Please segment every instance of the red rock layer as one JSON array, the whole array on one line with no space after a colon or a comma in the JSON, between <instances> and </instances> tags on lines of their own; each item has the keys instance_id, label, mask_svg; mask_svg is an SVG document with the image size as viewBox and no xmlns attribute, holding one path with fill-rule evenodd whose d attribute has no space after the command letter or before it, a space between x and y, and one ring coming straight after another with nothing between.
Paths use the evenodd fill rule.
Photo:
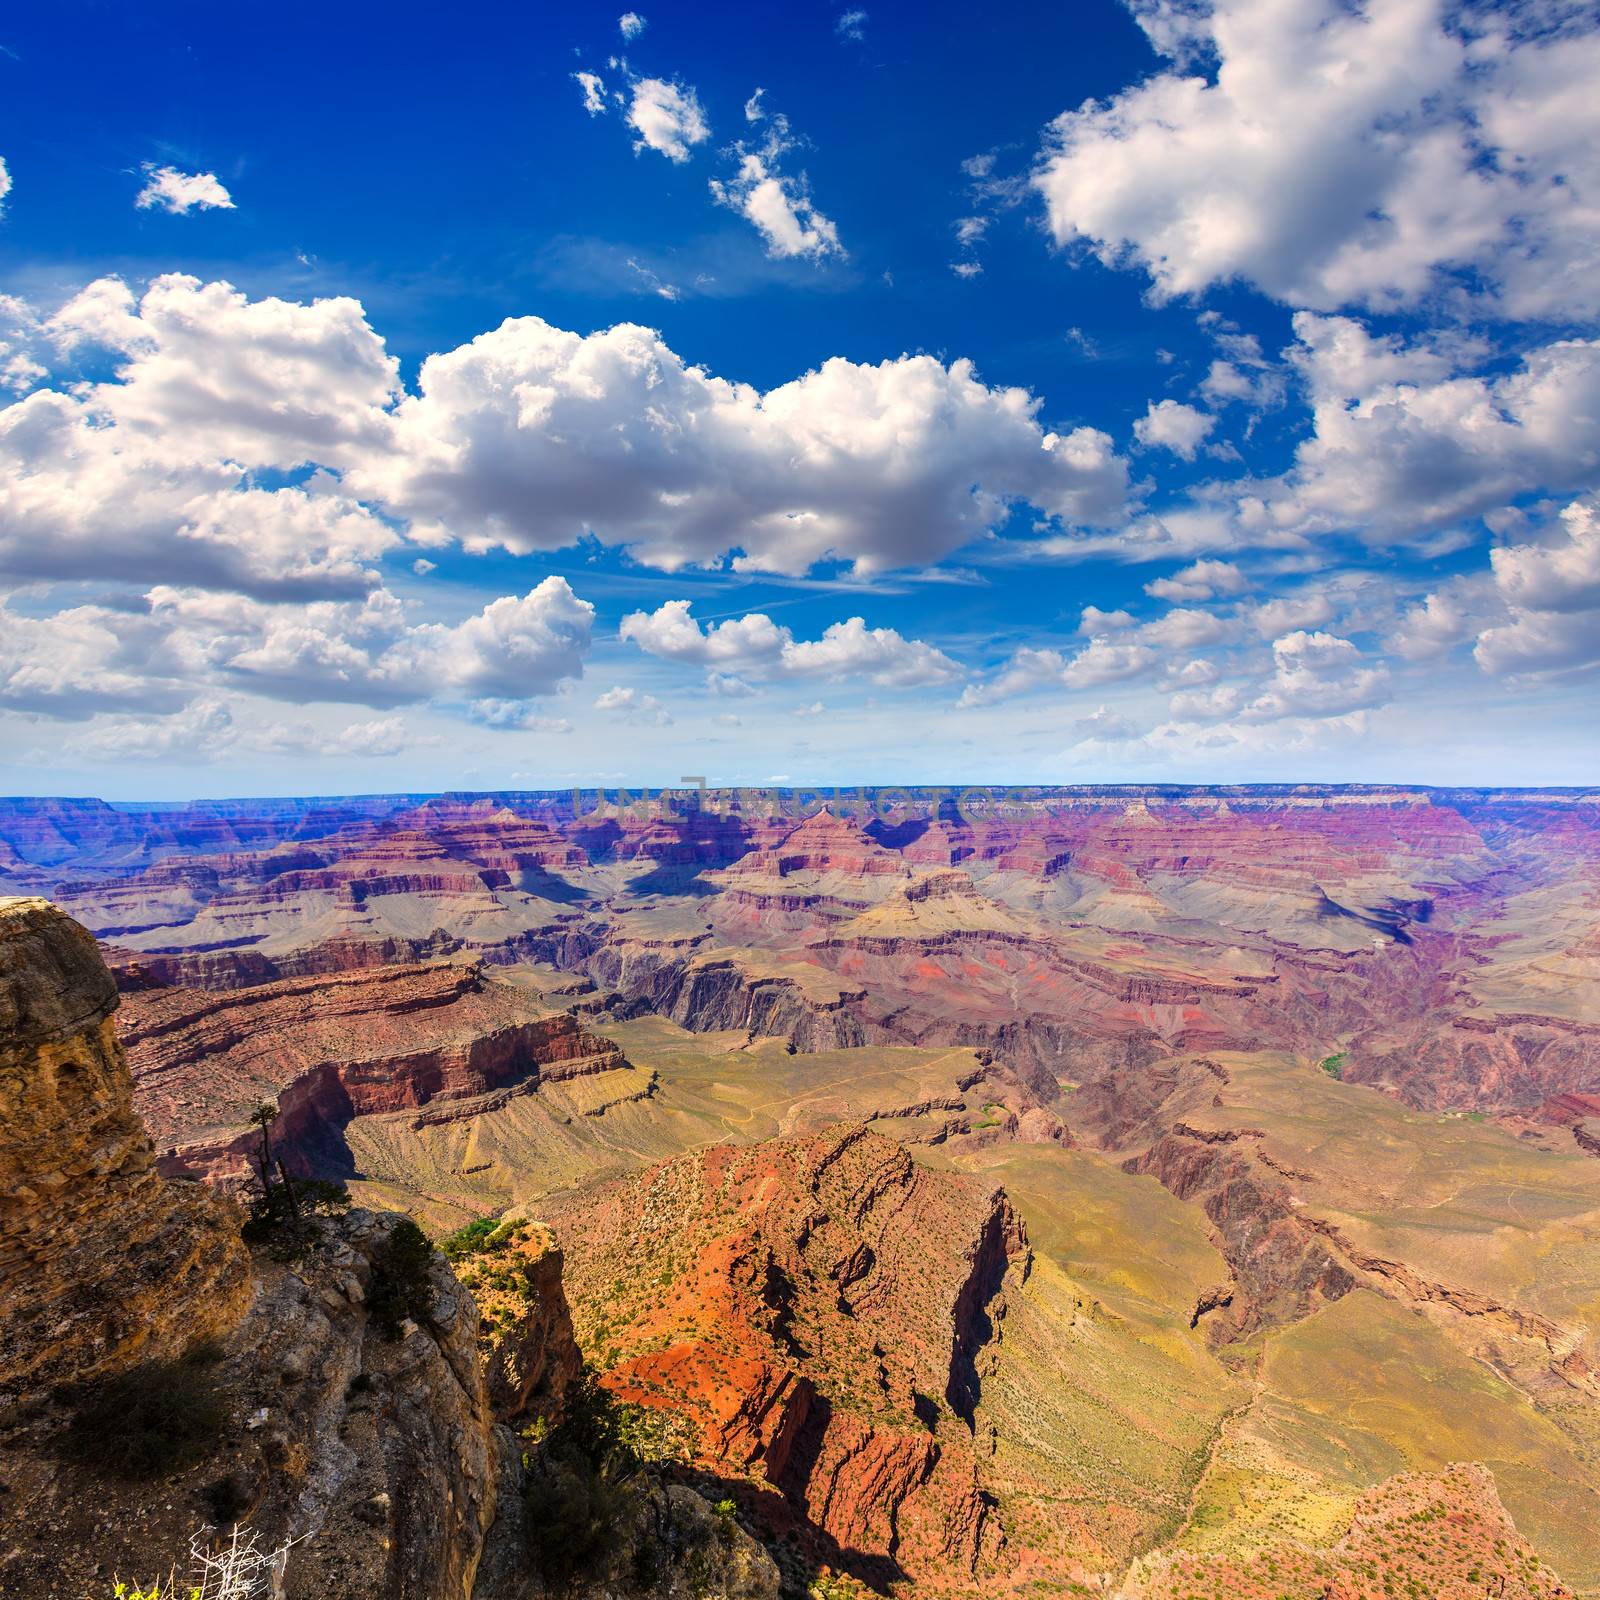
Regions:
<instances>
[{"instance_id":1,"label":"red rock layer","mask_svg":"<svg viewBox=\"0 0 1600 1600\"><path fill-rule=\"evenodd\" d=\"M1587 1094L1569 1093L1547 1099L1541 1109L1541 1119L1559 1126L1571 1126L1591 1118L1600 1118L1600 1094Z\"/></svg>"},{"instance_id":2,"label":"red rock layer","mask_svg":"<svg viewBox=\"0 0 1600 1600\"><path fill-rule=\"evenodd\" d=\"M264 1100L276 1100L280 1114L274 1136L284 1156L305 1172L339 1159L342 1129L352 1117L469 1098L499 1088L628 1067L616 1045L588 1033L566 1012L551 1012L525 991L487 980L479 965L438 962L294 979L219 994L185 989L147 988L125 997L121 1025L141 1109L172 1169L220 1178L241 1176L254 1141L247 1117Z\"/></svg>"},{"instance_id":3,"label":"red rock layer","mask_svg":"<svg viewBox=\"0 0 1600 1600\"><path fill-rule=\"evenodd\" d=\"M822 810L800 822L776 842L763 849L752 850L735 864L736 873L785 877L798 872L836 873L848 876L905 875L907 862L896 852L887 850L854 820Z\"/></svg>"},{"instance_id":4,"label":"red rock layer","mask_svg":"<svg viewBox=\"0 0 1600 1600\"><path fill-rule=\"evenodd\" d=\"M1274 788L1191 791L1147 787L1061 791L957 812L947 795L936 819L822 810L802 821L734 810L716 796L705 807L573 813L569 796L390 798L357 802L250 802L142 816L79 802L0 802L0 839L35 877L53 860L71 881L70 908L94 929L142 947L143 976L220 988L464 950L573 968L689 1027L782 1033L804 1051L871 1042L979 1046L1041 1082L1141 1053L1271 1046L1318 1058L1342 1043L1346 1074L1421 1106L1531 1112L1549 1095L1600 1091L1600 1023L1563 994L1570 983L1600 983L1600 942L1571 911L1587 884L1600 894L1600 812L1592 798L1387 789ZM894 930L881 916L888 894L929 866L964 875L997 908L992 927ZM1525 943L1492 1008L1474 999L1473 983L1510 937ZM1540 910L1517 902L1555 888L1570 923L1542 953ZM655 865L628 875L595 872L598 861ZM642 940L627 913L643 900L653 920ZM96 861L116 872L90 882L83 867Z\"/></svg>"},{"instance_id":5,"label":"red rock layer","mask_svg":"<svg viewBox=\"0 0 1600 1600\"><path fill-rule=\"evenodd\" d=\"M808 1139L781 1139L751 1147L712 1147L557 1206L550 1220L568 1250L567 1280L581 1339L614 1394L677 1419L692 1459L717 1472L763 1480L777 1488L844 1565L863 1560L935 1575L972 1575L992 1538L969 1427L978 1392L977 1357L1002 1313L1005 1274L1027 1270L1026 1237L1003 1192L972 1179L933 1173L915 1165L901 1147L862 1128L842 1128Z\"/></svg>"}]
</instances>

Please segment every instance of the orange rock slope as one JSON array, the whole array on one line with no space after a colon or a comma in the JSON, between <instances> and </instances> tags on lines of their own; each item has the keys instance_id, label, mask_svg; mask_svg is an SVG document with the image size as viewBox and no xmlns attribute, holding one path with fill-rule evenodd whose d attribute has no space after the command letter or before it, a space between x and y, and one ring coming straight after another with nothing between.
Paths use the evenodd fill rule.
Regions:
<instances>
[{"instance_id":1,"label":"orange rock slope","mask_svg":"<svg viewBox=\"0 0 1600 1600\"><path fill-rule=\"evenodd\" d=\"M1029 1270L1024 1232L1002 1191L974 1179L935 1174L916 1166L901 1147L860 1127L844 1127L812 1138L775 1140L745 1150L717 1145L557 1206L550 1219L568 1254L567 1283L581 1343L616 1397L663 1413L689 1460L721 1476L757 1481L779 1492L834 1565L882 1579L898 1574L971 1578L996 1542L970 1429L980 1381L976 1359L1004 1312L1005 1286Z\"/></svg>"}]
</instances>

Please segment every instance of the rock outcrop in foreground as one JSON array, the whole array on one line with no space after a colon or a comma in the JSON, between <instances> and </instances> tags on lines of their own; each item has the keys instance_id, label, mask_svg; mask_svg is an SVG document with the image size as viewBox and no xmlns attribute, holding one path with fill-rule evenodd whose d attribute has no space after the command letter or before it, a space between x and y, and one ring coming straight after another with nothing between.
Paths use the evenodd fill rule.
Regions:
<instances>
[{"instance_id":1,"label":"rock outcrop in foreground","mask_svg":"<svg viewBox=\"0 0 1600 1600\"><path fill-rule=\"evenodd\" d=\"M914 1163L902 1147L861 1127L844 1127L810 1138L778 1139L745 1149L722 1145L681 1157L556 1209L550 1220L566 1248L578 1332L617 1398L658 1411L692 1461L720 1475L772 1486L812 1535L829 1563L881 1583L901 1574L968 1581L998 1537L978 1474L971 1427L984 1351L1003 1312L1007 1275L1025 1276L1030 1258L1023 1229L1003 1191L976 1179L932 1172Z\"/></svg>"},{"instance_id":2,"label":"rock outcrop in foreground","mask_svg":"<svg viewBox=\"0 0 1600 1600\"><path fill-rule=\"evenodd\" d=\"M118 993L90 934L44 899L0 899L0 1329L0 1397L116 1371L142 1359L174 1355L201 1338L225 1332L238 1322L248 1302L250 1274L234 1220L208 1193L161 1179L150 1141L132 1107L132 1083L112 1024Z\"/></svg>"},{"instance_id":3,"label":"rock outcrop in foreground","mask_svg":"<svg viewBox=\"0 0 1600 1600\"><path fill-rule=\"evenodd\" d=\"M91 936L45 900L0 900L0 1458L0 1598L103 1600L116 1573L141 1584L187 1567L192 1540L210 1546L240 1524L266 1551L289 1549L275 1594L305 1600L544 1600L556 1592L539 1564L548 1531L532 1527L525 1493L543 1457L508 1421L558 1418L563 1393L579 1371L556 1250L531 1226L482 1278L491 1317L403 1217L363 1210L304 1220L302 1238L250 1255L239 1240L239 1215L199 1184L163 1180L132 1100L132 1081L111 1024L118 993ZM718 1592L731 1600L777 1600L777 1568L755 1541L689 1489L640 1473L614 1508L600 1554L559 1589L570 1600L688 1600ZM141 1417L135 1459L129 1410Z\"/></svg>"}]
</instances>

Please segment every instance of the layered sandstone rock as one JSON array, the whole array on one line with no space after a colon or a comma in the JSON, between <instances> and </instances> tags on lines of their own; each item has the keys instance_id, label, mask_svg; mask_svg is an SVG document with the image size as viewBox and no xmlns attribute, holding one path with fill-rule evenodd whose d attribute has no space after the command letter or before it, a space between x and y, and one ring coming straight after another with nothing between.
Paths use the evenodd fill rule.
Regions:
<instances>
[{"instance_id":1,"label":"layered sandstone rock","mask_svg":"<svg viewBox=\"0 0 1600 1600\"><path fill-rule=\"evenodd\" d=\"M171 1170L223 1180L245 1177L256 1141L248 1117L262 1101L274 1100L280 1111L273 1138L290 1167L303 1173L348 1170L341 1132L353 1117L432 1106L436 1115L495 1091L535 1092L541 1083L632 1069L614 1044L585 1030L569 1012L553 1010L527 991L488 979L476 963L403 964L280 981L220 993L150 985L124 997L120 1028L137 1086L136 1101Z\"/></svg>"},{"instance_id":2,"label":"layered sandstone rock","mask_svg":"<svg viewBox=\"0 0 1600 1600\"><path fill-rule=\"evenodd\" d=\"M233 1220L208 1194L161 1179L149 1140L132 1106L132 1081L113 1027L118 993L90 934L45 900L0 900L0 1325L0 1394L114 1371L145 1357L173 1354L238 1322L249 1296L249 1269Z\"/></svg>"},{"instance_id":3,"label":"layered sandstone rock","mask_svg":"<svg viewBox=\"0 0 1600 1600\"><path fill-rule=\"evenodd\" d=\"M797 824L780 839L763 849L752 850L735 864L739 876L766 875L781 879L800 874L837 874L845 877L906 876L907 866L897 853L887 850L854 820L821 809Z\"/></svg>"},{"instance_id":4,"label":"layered sandstone rock","mask_svg":"<svg viewBox=\"0 0 1600 1600\"><path fill-rule=\"evenodd\" d=\"M982 1046L1015 1069L1083 1077L1081 1057L1271 1046L1315 1056L1332 1036L1349 1042L1348 1074L1425 1107L1531 1112L1545 1096L1600 1087L1600 956L1591 913L1600 860L1594 797L1301 786L1198 791L1137 786L1047 791L994 804L924 795L938 815L866 822L861 808L791 820L708 795L704 804L574 812L571 796L385 797L357 802L238 802L139 815L72 801L0 806L0 833L33 883L56 873L80 920L128 945L139 974L161 981L224 988L450 954L535 960L581 972L693 1029L779 1032L803 1051L888 1043Z\"/></svg>"},{"instance_id":5,"label":"layered sandstone rock","mask_svg":"<svg viewBox=\"0 0 1600 1600\"><path fill-rule=\"evenodd\" d=\"M1029 1256L1023 1230L1003 1192L973 1179L936 1174L914 1164L903 1148L858 1126L740 1149L720 1145L556 1207L551 1222L568 1249L570 1286L580 1334L617 1397L664 1413L693 1459L712 1470L773 1485L844 1564L861 1559L879 1578L896 1570L970 1577L994 1539L971 1433L981 1353L1003 1311L1007 1273L1025 1274Z\"/></svg>"},{"instance_id":6,"label":"layered sandstone rock","mask_svg":"<svg viewBox=\"0 0 1600 1600\"><path fill-rule=\"evenodd\" d=\"M639 817L628 813L577 817L567 830L594 860L649 861L665 866L722 866L740 858L759 842L782 833L771 822L748 821L736 812L710 812L696 808L683 815Z\"/></svg>"}]
</instances>

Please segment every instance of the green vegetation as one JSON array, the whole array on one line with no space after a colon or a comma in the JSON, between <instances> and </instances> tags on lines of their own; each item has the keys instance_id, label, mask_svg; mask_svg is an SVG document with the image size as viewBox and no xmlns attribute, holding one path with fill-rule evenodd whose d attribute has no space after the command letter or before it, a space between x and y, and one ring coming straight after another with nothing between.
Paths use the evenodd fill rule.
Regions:
<instances>
[{"instance_id":1,"label":"green vegetation","mask_svg":"<svg viewBox=\"0 0 1600 1600\"><path fill-rule=\"evenodd\" d=\"M654 1408L618 1403L587 1370L567 1392L561 1419L554 1427L529 1429L524 1492L530 1553L549 1587L566 1590L581 1573L590 1584L626 1573L635 1587L648 1591L659 1586L663 1559L681 1566L692 1594L708 1594L714 1544L730 1544L736 1528L736 1503L730 1498L715 1503L705 1523L680 1525L671 1503L663 1499L656 1467L673 1453L661 1424L676 1421Z\"/></svg>"},{"instance_id":2,"label":"green vegetation","mask_svg":"<svg viewBox=\"0 0 1600 1600\"><path fill-rule=\"evenodd\" d=\"M82 1465L113 1477L138 1481L170 1476L197 1464L215 1449L231 1423L230 1407L215 1374L216 1348L206 1343L177 1361L151 1361L115 1376L76 1389L67 1395L73 1413L61 1437L62 1453Z\"/></svg>"},{"instance_id":3,"label":"green vegetation","mask_svg":"<svg viewBox=\"0 0 1600 1600\"><path fill-rule=\"evenodd\" d=\"M1300 1468L1318 1470L1334 1485L1360 1490L1400 1471L1441 1472L1457 1461L1485 1461L1493 1466L1499 1494L1518 1529L1581 1586L1591 1583L1596 1564L1593 1529L1600 1516L1600 1487L1580 1448L1506 1380L1459 1349L1429 1321L1365 1290L1357 1290L1269 1339L1260 1374L1273 1398L1261 1419L1276 1450Z\"/></svg>"},{"instance_id":4,"label":"green vegetation","mask_svg":"<svg viewBox=\"0 0 1600 1600\"><path fill-rule=\"evenodd\" d=\"M1343 1067L1348 1057L1348 1052L1341 1051L1330 1055L1319 1062L1320 1069L1330 1077L1336 1080L1342 1080Z\"/></svg>"},{"instance_id":5,"label":"green vegetation","mask_svg":"<svg viewBox=\"0 0 1600 1600\"><path fill-rule=\"evenodd\" d=\"M411 1219L403 1219L392 1229L374 1257L372 1277L366 1300L373 1320L388 1339L398 1339L405 1320L420 1321L432 1315L435 1299L431 1273L433 1250L422 1230Z\"/></svg>"},{"instance_id":6,"label":"green vegetation","mask_svg":"<svg viewBox=\"0 0 1600 1600\"><path fill-rule=\"evenodd\" d=\"M619 1457L608 1457L597 1463L565 1458L551 1460L537 1473L530 1474L525 1491L530 1539L538 1566L549 1584L565 1588L579 1573L596 1567L600 1557L615 1545L617 1527L631 1506L633 1470Z\"/></svg>"},{"instance_id":7,"label":"green vegetation","mask_svg":"<svg viewBox=\"0 0 1600 1600\"><path fill-rule=\"evenodd\" d=\"M546 1580L558 1587L567 1586L580 1571L594 1568L603 1554L616 1548L618 1529L632 1507L634 1481L641 1467L641 1459L627 1438L623 1411L587 1372L568 1390L561 1422L547 1434L537 1457L530 1460L524 1492L532 1551Z\"/></svg>"},{"instance_id":8,"label":"green vegetation","mask_svg":"<svg viewBox=\"0 0 1600 1600\"><path fill-rule=\"evenodd\" d=\"M489 1214L476 1219L442 1238L439 1247L449 1260L454 1261L470 1255L504 1248L510 1241L514 1232L512 1225L502 1222L498 1214Z\"/></svg>"},{"instance_id":9,"label":"green vegetation","mask_svg":"<svg viewBox=\"0 0 1600 1600\"><path fill-rule=\"evenodd\" d=\"M280 1259L297 1259L311 1247L313 1236L307 1225L312 1218L342 1215L351 1206L351 1196L342 1185L326 1180L303 1178L290 1181L285 1173L269 1190L252 1196L242 1234L247 1243L264 1245Z\"/></svg>"}]
</instances>

